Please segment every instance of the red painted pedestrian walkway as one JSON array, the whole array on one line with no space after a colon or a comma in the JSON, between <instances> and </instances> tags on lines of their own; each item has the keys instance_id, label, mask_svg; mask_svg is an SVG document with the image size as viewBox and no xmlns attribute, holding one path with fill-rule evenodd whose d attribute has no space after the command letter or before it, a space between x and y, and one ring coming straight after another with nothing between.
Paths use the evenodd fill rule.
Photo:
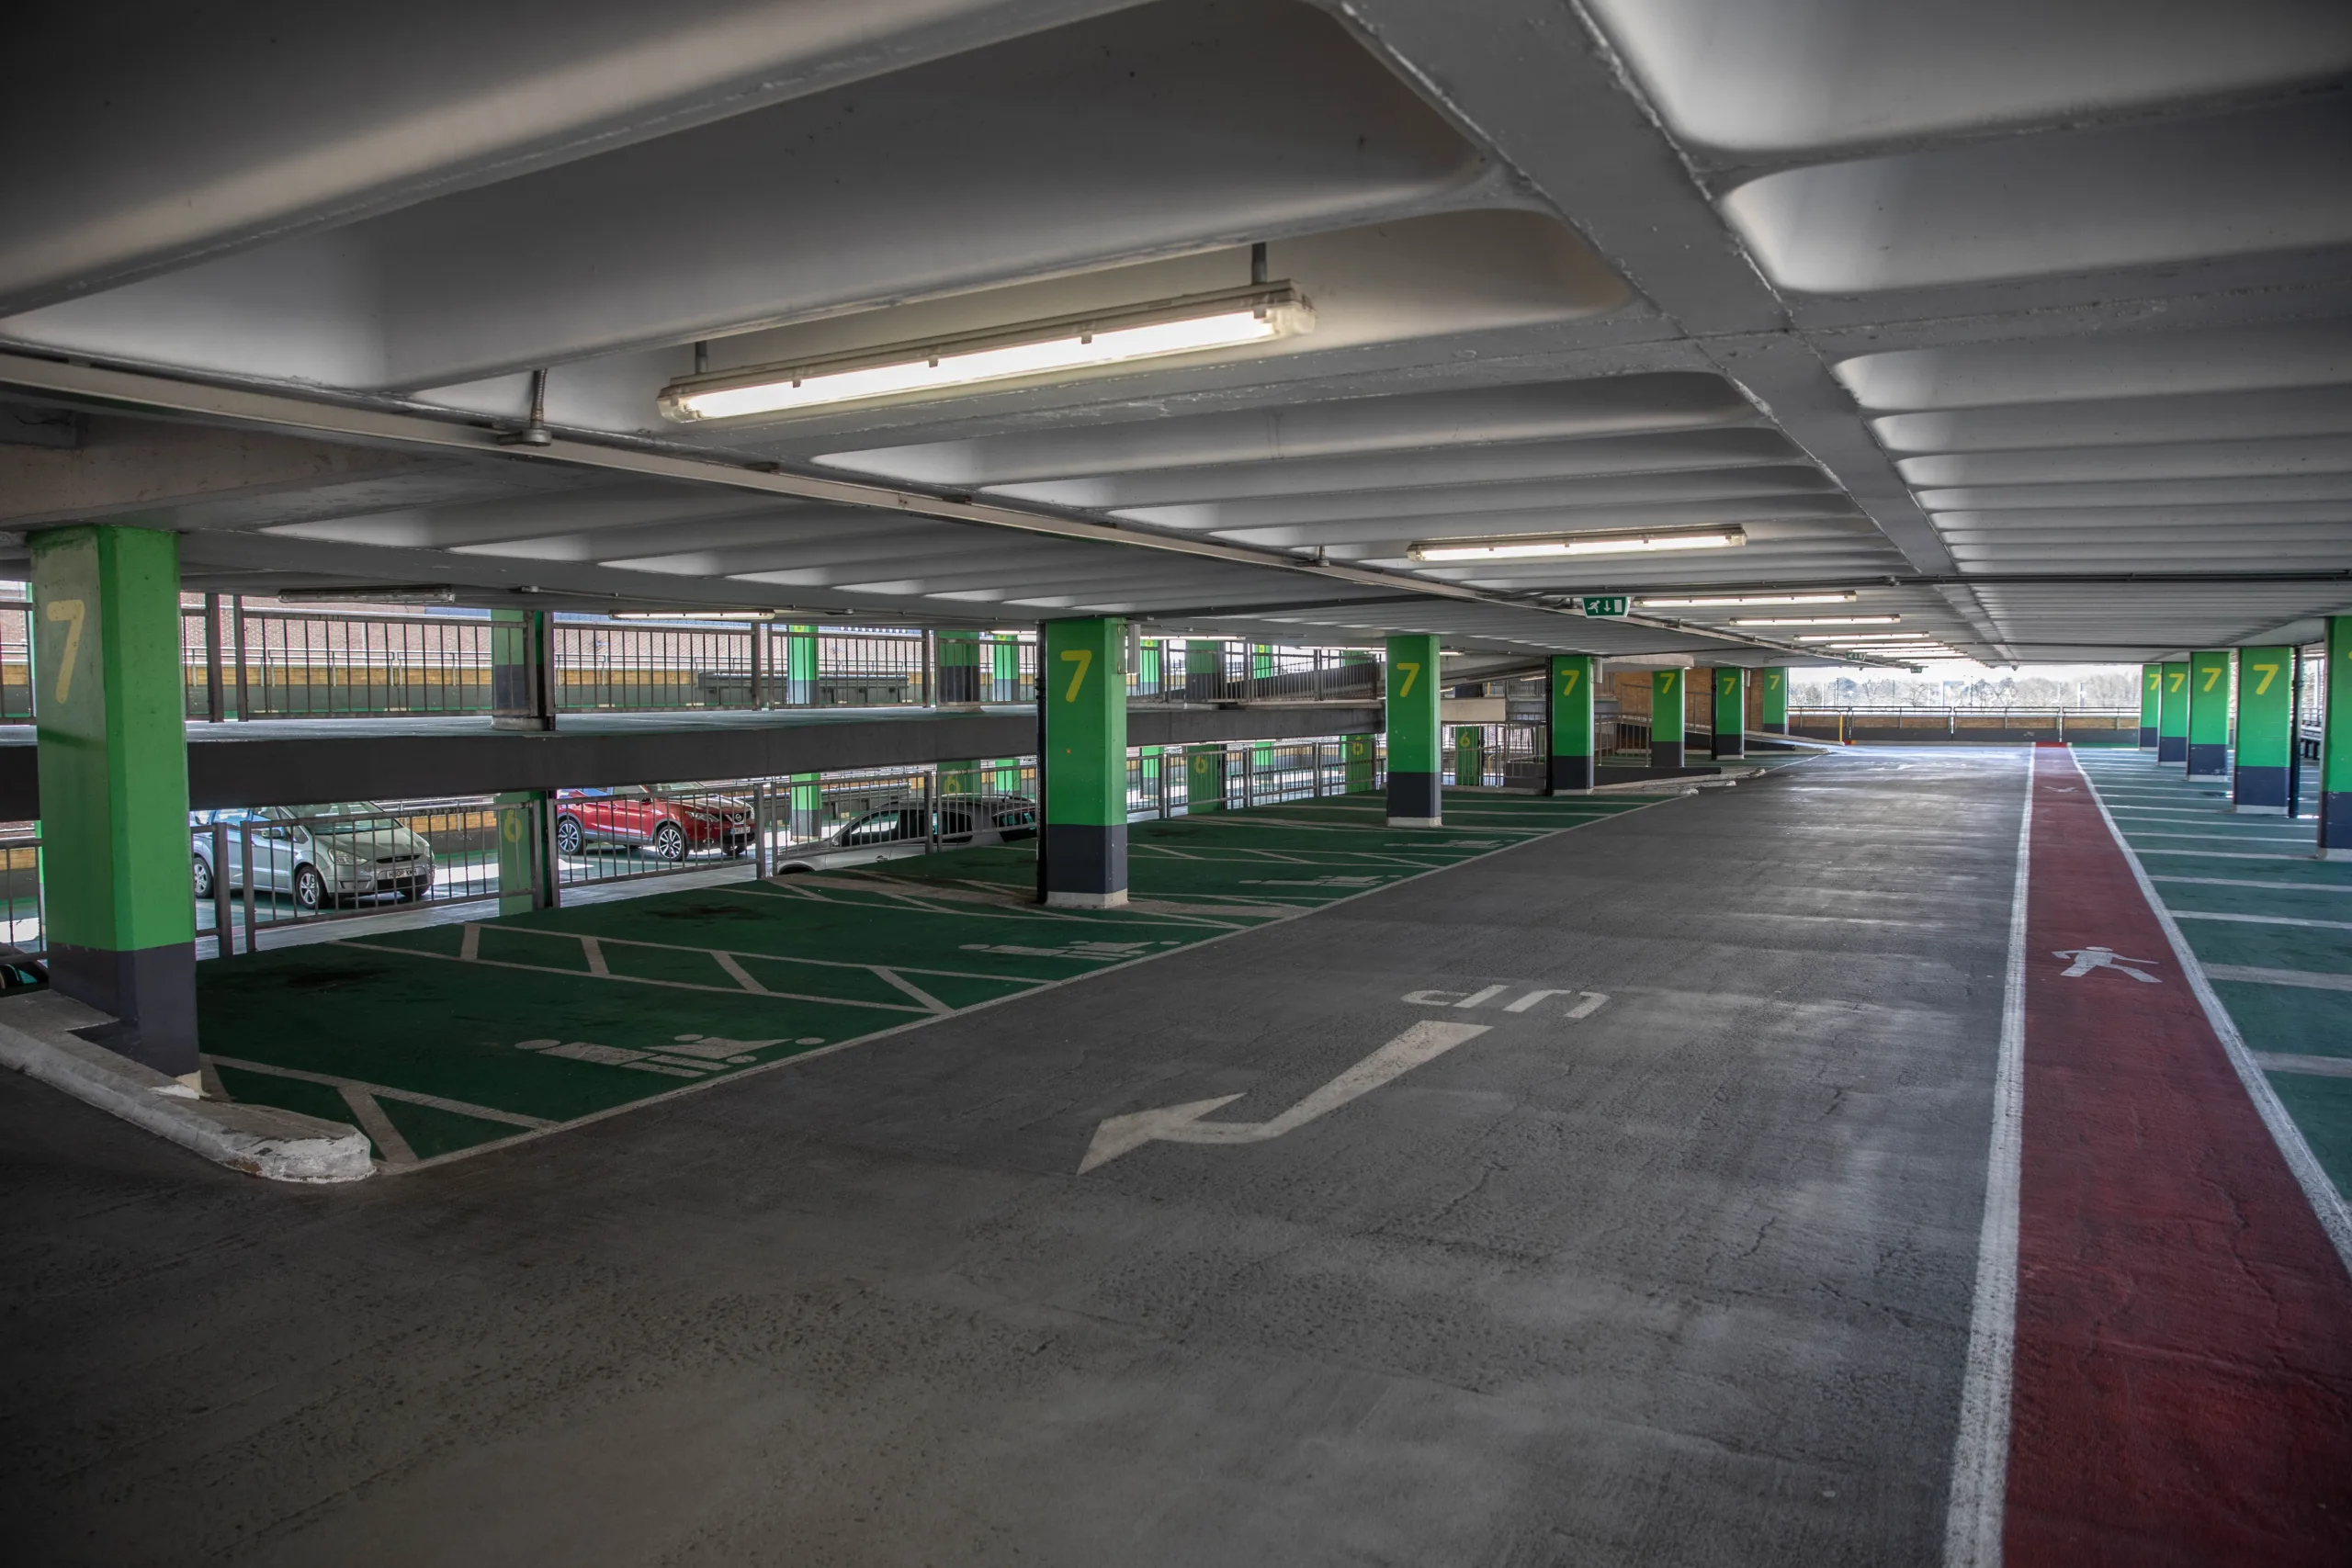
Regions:
<instances>
[{"instance_id":1,"label":"red painted pedestrian walkway","mask_svg":"<svg viewBox=\"0 0 2352 1568\"><path fill-rule=\"evenodd\" d=\"M2069 751L2036 753L2027 927L2024 1082L2017 1318L2004 1554L2011 1565L2352 1564L2352 1282L2230 1063Z\"/></svg>"}]
</instances>

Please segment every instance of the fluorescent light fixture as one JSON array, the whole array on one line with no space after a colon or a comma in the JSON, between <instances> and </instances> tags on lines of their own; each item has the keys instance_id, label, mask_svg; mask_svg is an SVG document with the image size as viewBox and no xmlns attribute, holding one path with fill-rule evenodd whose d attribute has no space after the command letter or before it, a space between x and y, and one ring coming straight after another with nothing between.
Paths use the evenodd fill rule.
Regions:
<instances>
[{"instance_id":1,"label":"fluorescent light fixture","mask_svg":"<svg viewBox=\"0 0 2352 1568\"><path fill-rule=\"evenodd\" d=\"M1858 596L1854 592L1660 598L1642 598L1638 607L1645 609L1726 607L1778 605L1827 604L1854 602Z\"/></svg>"},{"instance_id":2,"label":"fluorescent light fixture","mask_svg":"<svg viewBox=\"0 0 2352 1568\"><path fill-rule=\"evenodd\" d=\"M616 611L611 613L611 619L629 621L766 621L774 618L775 613L767 611L726 610L718 611L695 610L691 611Z\"/></svg>"},{"instance_id":3,"label":"fluorescent light fixture","mask_svg":"<svg viewBox=\"0 0 2352 1568\"><path fill-rule=\"evenodd\" d=\"M1889 625L1898 622L1901 616L1895 615L1867 615L1804 617L1765 617L1734 618L1728 623L1735 626L1768 626Z\"/></svg>"},{"instance_id":4,"label":"fluorescent light fixture","mask_svg":"<svg viewBox=\"0 0 2352 1568\"><path fill-rule=\"evenodd\" d=\"M1802 643L1873 643L1926 642L1933 640L1928 634L1922 632L1901 632L1897 633L1870 634L1858 633L1849 634L1828 633L1801 635L1794 639Z\"/></svg>"},{"instance_id":5,"label":"fluorescent light fixture","mask_svg":"<svg viewBox=\"0 0 2352 1568\"><path fill-rule=\"evenodd\" d=\"M1408 558L1419 562L1468 561L1560 558L1591 555L1733 547L1746 544L1745 530L1736 527L1578 534L1512 536L1419 541L1408 547Z\"/></svg>"},{"instance_id":6,"label":"fluorescent light fixture","mask_svg":"<svg viewBox=\"0 0 2352 1568\"><path fill-rule=\"evenodd\" d=\"M818 359L747 367L678 378L662 391L658 405L664 417L682 423L789 412L845 403L914 398L986 384L1057 376L1074 370L1235 347L1312 331L1314 317L1309 302L1289 283L1275 283L1183 297L1083 315L1054 318L931 339L903 342Z\"/></svg>"}]
</instances>

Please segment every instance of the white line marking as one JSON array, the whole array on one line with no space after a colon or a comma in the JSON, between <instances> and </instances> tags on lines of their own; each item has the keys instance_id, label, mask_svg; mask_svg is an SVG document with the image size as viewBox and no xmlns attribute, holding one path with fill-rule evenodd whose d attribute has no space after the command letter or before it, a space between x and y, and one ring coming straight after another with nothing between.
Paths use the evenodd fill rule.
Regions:
<instances>
[{"instance_id":1,"label":"white line marking","mask_svg":"<svg viewBox=\"0 0 2352 1568\"><path fill-rule=\"evenodd\" d=\"M1458 1008L1474 1008L1481 1005L1510 988L1505 983L1488 986L1465 997L1453 1005Z\"/></svg>"},{"instance_id":2,"label":"white line marking","mask_svg":"<svg viewBox=\"0 0 2352 1568\"><path fill-rule=\"evenodd\" d=\"M2150 847L2143 852L2147 854L2176 858L2215 858L2238 860L2294 861L2310 860L2310 856L2273 852L2227 852L2156 848ZM2116 829L2117 840L2122 842L2122 829L2119 826Z\"/></svg>"},{"instance_id":3,"label":"white line marking","mask_svg":"<svg viewBox=\"0 0 2352 1568\"><path fill-rule=\"evenodd\" d=\"M747 972L731 953L712 949L710 954L719 968L731 977L742 990L758 995L771 995L764 986Z\"/></svg>"},{"instance_id":4,"label":"white line marking","mask_svg":"<svg viewBox=\"0 0 2352 1568\"><path fill-rule=\"evenodd\" d=\"M417 1158L415 1153L367 1089L353 1082L337 1086L342 1099L352 1111L361 1130L375 1143L383 1163L389 1165L413 1166Z\"/></svg>"},{"instance_id":5,"label":"white line marking","mask_svg":"<svg viewBox=\"0 0 2352 1568\"><path fill-rule=\"evenodd\" d=\"M2256 880L2159 874L2149 876L2150 882L2203 886L2212 886L2312 892L2352 893L2352 883L2335 884L2301 882L2290 880Z\"/></svg>"},{"instance_id":6,"label":"white line marking","mask_svg":"<svg viewBox=\"0 0 2352 1568\"><path fill-rule=\"evenodd\" d=\"M2091 795L2117 844L2120 847L2143 895L2173 947L2181 968L2249 1097L2346 1269L2352 1271L2352 1213L2257 1063L2179 928L2094 784Z\"/></svg>"},{"instance_id":7,"label":"white line marking","mask_svg":"<svg viewBox=\"0 0 2352 1568\"><path fill-rule=\"evenodd\" d=\"M2009 1443L2017 1288L2029 870L2037 751L2028 750L2025 794L2017 847L2000 1038L1994 1089L1985 1191L1966 1362L1950 1486L1944 1553L1945 1568L2000 1568Z\"/></svg>"},{"instance_id":8,"label":"white line marking","mask_svg":"<svg viewBox=\"0 0 2352 1568\"><path fill-rule=\"evenodd\" d=\"M1559 996L1570 996L1578 994L1572 990L1552 989L1536 989L1502 1009L1509 1013L1524 1013L1545 998Z\"/></svg>"},{"instance_id":9,"label":"white line marking","mask_svg":"<svg viewBox=\"0 0 2352 1568\"><path fill-rule=\"evenodd\" d=\"M2294 1054L2256 1052L2252 1054L2254 1061L2266 1071L2304 1076L2352 1077L2352 1058Z\"/></svg>"},{"instance_id":10,"label":"white line marking","mask_svg":"<svg viewBox=\"0 0 2352 1568\"><path fill-rule=\"evenodd\" d=\"M2183 840L2206 842L2316 842L2312 835L2249 830L2223 833L2197 833L2156 831L2126 825L2126 830L2137 839Z\"/></svg>"},{"instance_id":11,"label":"white line marking","mask_svg":"<svg viewBox=\"0 0 2352 1568\"><path fill-rule=\"evenodd\" d=\"M870 971L886 982L922 1005L927 1010L943 1015L955 1010L934 996L908 981L888 966L873 965Z\"/></svg>"},{"instance_id":12,"label":"white line marking","mask_svg":"<svg viewBox=\"0 0 2352 1568\"><path fill-rule=\"evenodd\" d=\"M1564 1015L1565 1020L1573 1021L1584 1019L1595 1013L1611 999L1608 994L1593 992L1580 993L1582 999Z\"/></svg>"},{"instance_id":13,"label":"white line marking","mask_svg":"<svg viewBox=\"0 0 2352 1568\"><path fill-rule=\"evenodd\" d=\"M2175 919L2220 921L2352 931L2352 922L2290 917L2211 911L2177 910L2173 912Z\"/></svg>"},{"instance_id":14,"label":"white line marking","mask_svg":"<svg viewBox=\"0 0 2352 1568\"><path fill-rule=\"evenodd\" d=\"M2352 991L2352 974L2335 974L2245 965L2206 964L2203 971L2211 979L2294 987Z\"/></svg>"},{"instance_id":15,"label":"white line marking","mask_svg":"<svg viewBox=\"0 0 2352 1568\"><path fill-rule=\"evenodd\" d=\"M1100 1123L1078 1171L1080 1175L1154 1140L1228 1145L1268 1141L1305 1125L1489 1030L1489 1026L1425 1021L1419 1022L1276 1117L1263 1122L1204 1122L1198 1118L1241 1097L1237 1094L1110 1118Z\"/></svg>"},{"instance_id":16,"label":"white line marking","mask_svg":"<svg viewBox=\"0 0 2352 1568\"><path fill-rule=\"evenodd\" d=\"M340 1089L347 1086L356 1088L379 1099L391 1099L436 1108L484 1120L501 1122L533 1130L547 1130L561 1124L551 1121L418 1092L335 1076L316 1073L207 1053L204 1060L217 1066L323 1085Z\"/></svg>"},{"instance_id":17,"label":"white line marking","mask_svg":"<svg viewBox=\"0 0 2352 1568\"><path fill-rule=\"evenodd\" d=\"M599 977L609 977L610 973L597 938L582 934L578 937L587 966L587 972L592 976Z\"/></svg>"},{"instance_id":18,"label":"white line marking","mask_svg":"<svg viewBox=\"0 0 2352 1568\"><path fill-rule=\"evenodd\" d=\"M755 994L766 998L793 1000L895 1012L914 1012L922 1010L885 1003L768 989L750 993L740 985L724 987L626 975L590 976L579 970L503 961L480 960L478 965L581 978L595 977L610 983L627 983L730 996ZM375 951L426 960L458 962L451 955L413 948L390 946L342 938L334 945Z\"/></svg>"},{"instance_id":19,"label":"white line marking","mask_svg":"<svg viewBox=\"0 0 2352 1568\"><path fill-rule=\"evenodd\" d=\"M464 927L458 957L462 961L470 963L479 961L481 932L481 927L477 923L468 922Z\"/></svg>"}]
</instances>

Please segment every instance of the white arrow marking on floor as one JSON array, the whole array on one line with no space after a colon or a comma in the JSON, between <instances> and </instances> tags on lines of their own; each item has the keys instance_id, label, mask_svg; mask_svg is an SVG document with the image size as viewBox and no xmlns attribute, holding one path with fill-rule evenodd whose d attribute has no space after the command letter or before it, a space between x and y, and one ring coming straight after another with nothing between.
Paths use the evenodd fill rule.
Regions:
<instances>
[{"instance_id":1,"label":"white arrow marking on floor","mask_svg":"<svg viewBox=\"0 0 2352 1568\"><path fill-rule=\"evenodd\" d=\"M1205 1122L1198 1119L1242 1097L1235 1094L1105 1119L1099 1125L1079 1170L1080 1175L1155 1140L1205 1144L1246 1144L1270 1140L1306 1124L1489 1030L1489 1026L1426 1021L1417 1023L1274 1119L1261 1122Z\"/></svg>"}]
</instances>

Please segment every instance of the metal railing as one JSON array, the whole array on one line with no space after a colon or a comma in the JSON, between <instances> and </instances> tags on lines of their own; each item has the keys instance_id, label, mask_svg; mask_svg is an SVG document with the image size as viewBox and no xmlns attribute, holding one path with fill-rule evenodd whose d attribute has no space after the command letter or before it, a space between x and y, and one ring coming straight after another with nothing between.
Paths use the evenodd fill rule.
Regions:
<instances>
[{"instance_id":1,"label":"metal railing","mask_svg":"<svg viewBox=\"0 0 2352 1568\"><path fill-rule=\"evenodd\" d=\"M2071 708L2051 706L1926 708L1860 705L1828 707L1792 705L1789 715L1791 735L1840 742L1858 739L1978 741L1988 743L2029 739L2112 741L2127 734L2136 740L2139 719L2138 708Z\"/></svg>"},{"instance_id":2,"label":"metal railing","mask_svg":"<svg viewBox=\"0 0 2352 1568\"><path fill-rule=\"evenodd\" d=\"M1271 702L1378 702L1383 694L1384 667L1377 656L1347 649L1280 648L1226 639L1145 639L1128 678L1129 701L1146 704Z\"/></svg>"},{"instance_id":3,"label":"metal railing","mask_svg":"<svg viewBox=\"0 0 2352 1568\"><path fill-rule=\"evenodd\" d=\"M1131 752L1127 766L1127 809L1130 821L1166 818L1213 810L1241 810L1294 800L1329 797L1380 788L1385 784L1385 750L1381 736L1356 736L1274 742L1243 742L1146 749Z\"/></svg>"},{"instance_id":4,"label":"metal railing","mask_svg":"<svg viewBox=\"0 0 2352 1568\"><path fill-rule=\"evenodd\" d=\"M42 883L41 840L38 823L0 824L0 919L6 919L6 931L0 940L25 953L37 956L46 952L45 903Z\"/></svg>"}]
</instances>

